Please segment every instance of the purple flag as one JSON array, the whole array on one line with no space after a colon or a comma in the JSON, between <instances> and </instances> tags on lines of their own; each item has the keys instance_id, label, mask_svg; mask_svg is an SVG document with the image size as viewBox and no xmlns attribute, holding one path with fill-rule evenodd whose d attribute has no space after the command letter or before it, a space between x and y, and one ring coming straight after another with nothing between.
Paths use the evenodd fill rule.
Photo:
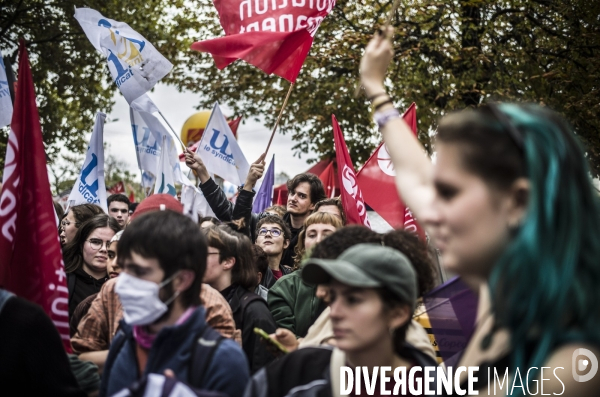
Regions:
<instances>
[{"instance_id":1,"label":"purple flag","mask_svg":"<svg viewBox=\"0 0 600 397\"><path fill-rule=\"evenodd\" d=\"M272 205L272 200L274 181L274 154L272 160L268 168L262 184L255 198L253 205L253 213L260 213Z\"/></svg>"},{"instance_id":2,"label":"purple flag","mask_svg":"<svg viewBox=\"0 0 600 397\"><path fill-rule=\"evenodd\" d=\"M426 294L423 298L424 311L415 315L415 320L424 326L429 335L438 356L438 361L443 361L446 366L456 366L473 332L477 311L478 297L459 277L455 277Z\"/></svg>"}]
</instances>

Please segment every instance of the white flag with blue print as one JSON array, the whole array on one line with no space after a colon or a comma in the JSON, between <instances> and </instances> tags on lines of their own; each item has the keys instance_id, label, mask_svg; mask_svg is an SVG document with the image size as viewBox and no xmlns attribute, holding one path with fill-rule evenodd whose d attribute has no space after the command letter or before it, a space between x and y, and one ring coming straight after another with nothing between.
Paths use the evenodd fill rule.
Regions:
<instances>
[{"instance_id":1,"label":"white flag with blue print","mask_svg":"<svg viewBox=\"0 0 600 397\"><path fill-rule=\"evenodd\" d=\"M104 160L103 131L106 115L99 111L96 116L96 120L82 169L68 198L68 205L71 207L75 205L91 203L98 205L108 214L106 190L104 175Z\"/></svg>"},{"instance_id":2,"label":"white flag with blue print","mask_svg":"<svg viewBox=\"0 0 600 397\"><path fill-rule=\"evenodd\" d=\"M0 128L10 124L12 118L13 108L7 76L1 52L0 53Z\"/></svg>"},{"instance_id":3,"label":"white flag with blue print","mask_svg":"<svg viewBox=\"0 0 600 397\"><path fill-rule=\"evenodd\" d=\"M239 186L244 182L249 171L249 164L244 155L225 118L222 113L218 103L216 102L200 142L197 149L197 153L199 154L209 173L217 175L229 182Z\"/></svg>"},{"instance_id":4,"label":"white flag with blue print","mask_svg":"<svg viewBox=\"0 0 600 397\"><path fill-rule=\"evenodd\" d=\"M155 173L158 166L161 153L162 141L165 136L170 137L169 133L162 123L153 113L157 113L158 109L147 95L143 95L131 104L130 109L130 115L132 130L138 165L143 177L143 184L146 189L146 181L152 186L156 177Z\"/></svg>"},{"instance_id":5,"label":"white flag with blue print","mask_svg":"<svg viewBox=\"0 0 600 397\"><path fill-rule=\"evenodd\" d=\"M164 136L162 142L162 149L156 173L156 179L154 193L162 193L169 194L175 197L176 193L175 182L185 186L193 186L193 184L183 173L180 167L179 159L175 147L175 143L172 137L168 136Z\"/></svg>"},{"instance_id":6,"label":"white flag with blue print","mask_svg":"<svg viewBox=\"0 0 600 397\"><path fill-rule=\"evenodd\" d=\"M106 57L110 71L114 81L128 102L131 103L151 89L157 82L170 72L173 66L165 57L161 55L151 43L125 23L106 18L97 11L89 8L76 8L75 17L80 24L92 45Z\"/></svg>"}]
</instances>

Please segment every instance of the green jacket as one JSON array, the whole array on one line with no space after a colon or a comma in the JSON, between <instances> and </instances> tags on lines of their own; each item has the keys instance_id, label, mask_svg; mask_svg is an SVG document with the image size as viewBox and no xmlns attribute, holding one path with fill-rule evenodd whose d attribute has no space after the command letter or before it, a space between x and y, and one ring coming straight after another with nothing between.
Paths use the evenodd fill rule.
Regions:
<instances>
[{"instance_id":1,"label":"green jacket","mask_svg":"<svg viewBox=\"0 0 600 397\"><path fill-rule=\"evenodd\" d=\"M326 304L315 296L316 291L316 287L305 283L301 278L301 269L290 274L280 277L269 291L267 300L269 308L276 322L278 327L285 328L291 331L298 337L305 337L309 328L314 322L325 308Z\"/></svg>"}]
</instances>

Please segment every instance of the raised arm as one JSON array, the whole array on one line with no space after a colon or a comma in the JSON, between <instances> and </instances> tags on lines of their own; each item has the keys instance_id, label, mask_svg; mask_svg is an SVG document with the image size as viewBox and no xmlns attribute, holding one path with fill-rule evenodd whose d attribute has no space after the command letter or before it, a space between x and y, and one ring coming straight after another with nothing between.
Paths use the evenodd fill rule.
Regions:
<instances>
[{"instance_id":1,"label":"raised arm","mask_svg":"<svg viewBox=\"0 0 600 397\"><path fill-rule=\"evenodd\" d=\"M391 40L393 36L393 28L389 28L385 33L376 33L367 47L360 66L361 83L365 90L367 96L375 106L382 104L376 111L376 116L387 149L395 169L397 188L403 200L417 218L423 215L427 208L432 205L434 196L433 175L433 166L423 147L404 121L396 114L392 102L386 103L390 98L387 94L383 83L388 66L394 54L393 46Z\"/></svg>"}]
</instances>

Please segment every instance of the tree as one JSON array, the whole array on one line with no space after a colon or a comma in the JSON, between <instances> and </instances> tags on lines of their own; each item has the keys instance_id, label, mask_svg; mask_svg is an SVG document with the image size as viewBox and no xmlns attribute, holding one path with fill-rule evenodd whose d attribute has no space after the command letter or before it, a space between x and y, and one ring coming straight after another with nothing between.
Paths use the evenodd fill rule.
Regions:
<instances>
[{"instance_id":1,"label":"tree","mask_svg":"<svg viewBox=\"0 0 600 397\"><path fill-rule=\"evenodd\" d=\"M83 157L76 154L66 154L61 156L61 161L55 161L52 163L48 164L48 170L52 176L51 181L52 179L51 185L53 189L53 195L58 195L62 192L72 188L82 167L84 159Z\"/></svg>"},{"instance_id":2,"label":"tree","mask_svg":"<svg viewBox=\"0 0 600 397\"><path fill-rule=\"evenodd\" d=\"M432 151L430 135L436 128L438 118L452 110L476 106L491 100L540 102L564 114L573 124L579 137L585 143L594 174L600 174L600 129L598 92L600 80L600 3L581 0L552 1L546 0L508 0L491 2L483 0L417 0L402 3L392 22L395 28L395 57L386 83L398 107L407 108L413 100L418 105L419 137L428 151ZM365 162L379 140L365 98L354 98L353 93L358 76L358 66L363 50L374 31L384 20L393 0L364 3L346 0L338 0L334 9L321 26L290 99L281 127L283 133L290 133L297 142L295 149L302 152L313 150L325 158L334 155L330 114L335 113L345 134L350 154L357 165ZM216 99L233 108L236 114L263 115L267 123L272 126L289 84L276 76L266 76L259 70L240 61L221 71L217 70L208 54L190 54L167 80L179 87L193 90L200 86L205 95L199 105L206 108ZM203 1L199 12L206 16L198 40L222 35L210 1Z\"/></svg>"}]
</instances>

